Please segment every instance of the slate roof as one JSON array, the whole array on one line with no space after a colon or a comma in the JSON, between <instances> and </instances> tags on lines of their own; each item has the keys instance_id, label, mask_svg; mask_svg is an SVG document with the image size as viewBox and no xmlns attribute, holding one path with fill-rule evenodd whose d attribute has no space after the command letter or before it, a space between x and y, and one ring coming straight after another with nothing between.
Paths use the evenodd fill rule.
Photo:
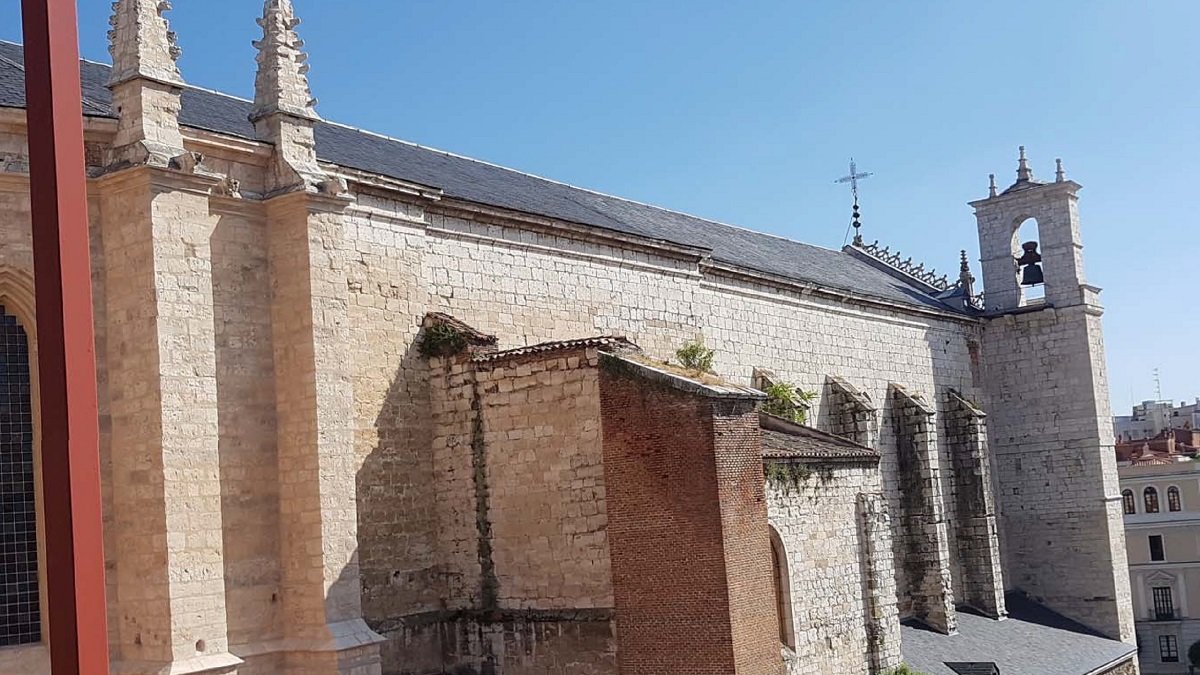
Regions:
<instances>
[{"instance_id":1,"label":"slate roof","mask_svg":"<svg viewBox=\"0 0 1200 675\"><path fill-rule=\"evenodd\" d=\"M1002 675L1088 675L1105 666L1116 664L1135 653L1135 646L1107 638L1016 593L1005 596L1009 618L999 621L962 610L958 612L958 634L947 636L931 630L914 621L905 621L901 627L902 651L905 662L916 671L929 675L957 675L948 663L995 663Z\"/></svg>"},{"instance_id":2,"label":"slate roof","mask_svg":"<svg viewBox=\"0 0 1200 675\"><path fill-rule=\"evenodd\" d=\"M627 234L708 250L715 261L796 281L907 305L961 314L963 310L947 304L902 279L898 279L846 253L805 244L579 188L475 160L323 121L316 128L318 158L336 164L440 189L450 198L568 221ZM255 136L248 118L252 102L219 93L188 87L183 94L181 121L184 125L246 138ZM20 45L0 41L0 107L24 107L23 56ZM105 88L110 66L84 61L81 65L85 115L112 116L110 92Z\"/></svg>"},{"instance_id":3,"label":"slate roof","mask_svg":"<svg viewBox=\"0 0 1200 675\"><path fill-rule=\"evenodd\" d=\"M877 451L837 436L830 434L771 415L763 413L759 415L762 434L762 456L767 459L808 459L836 461L879 462L880 456Z\"/></svg>"}]
</instances>

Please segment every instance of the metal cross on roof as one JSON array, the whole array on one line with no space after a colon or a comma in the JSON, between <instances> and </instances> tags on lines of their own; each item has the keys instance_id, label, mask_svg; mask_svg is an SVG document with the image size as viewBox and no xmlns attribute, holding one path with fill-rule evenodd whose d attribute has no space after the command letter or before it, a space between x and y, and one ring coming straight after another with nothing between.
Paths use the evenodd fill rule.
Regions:
<instances>
[{"instance_id":1,"label":"metal cross on roof","mask_svg":"<svg viewBox=\"0 0 1200 675\"><path fill-rule=\"evenodd\" d=\"M856 162L851 158L849 167L850 171L848 175L838 179L835 183L840 184L850 183L852 190L852 195L856 205L858 202L858 181L873 176L873 173L865 172L858 172Z\"/></svg>"},{"instance_id":2,"label":"metal cross on roof","mask_svg":"<svg viewBox=\"0 0 1200 675\"><path fill-rule=\"evenodd\" d=\"M874 173L864 172L858 172L856 163L851 157L849 168L850 170L848 175L836 180L836 184L844 184L848 183L851 185L853 200L853 208L852 225L855 231L854 242L855 245L862 245L862 240L860 230L861 226L858 193L858 181L864 179L871 177Z\"/></svg>"}]
</instances>

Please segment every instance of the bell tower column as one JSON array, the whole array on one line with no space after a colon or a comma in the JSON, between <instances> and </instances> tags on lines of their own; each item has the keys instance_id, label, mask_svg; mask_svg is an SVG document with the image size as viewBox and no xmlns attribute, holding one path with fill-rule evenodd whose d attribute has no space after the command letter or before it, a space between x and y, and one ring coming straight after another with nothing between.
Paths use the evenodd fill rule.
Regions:
<instances>
[{"instance_id":1,"label":"bell tower column","mask_svg":"<svg viewBox=\"0 0 1200 675\"><path fill-rule=\"evenodd\" d=\"M155 673L234 673L241 661L228 653L224 578L211 244L215 221L209 211L209 193L218 180L201 169L199 156L185 150L178 118L183 81L176 66L177 47L164 15L170 4L156 0L120 0L114 4L110 37L114 66L109 84L118 116L118 130L105 175L98 181L106 276L105 291L109 384L111 394L113 498L116 549L114 631L114 670L135 675Z\"/></svg>"},{"instance_id":2,"label":"bell tower column","mask_svg":"<svg viewBox=\"0 0 1200 675\"><path fill-rule=\"evenodd\" d=\"M1022 148L1017 181L1001 193L993 185L989 198L970 203L976 212L983 265L986 320L982 343L982 384L990 400L988 435L999 489L997 499L1004 530L1007 589L1021 591L1059 612L1113 638L1134 643L1134 627L1112 429L1098 290L1084 278L1077 198L1080 185L1067 179L1059 161L1054 182L1036 182ZM1042 261L1027 256L1016 236L1021 224L1032 217L1038 225ZM1027 301L1020 281L1036 281L1039 271L1044 278L1044 300ZM1018 256L1023 264L1035 269L1018 269Z\"/></svg>"},{"instance_id":3,"label":"bell tower column","mask_svg":"<svg viewBox=\"0 0 1200 675\"><path fill-rule=\"evenodd\" d=\"M308 69L295 28L299 23L290 0L266 0L261 21L264 37L254 45L259 49L255 103L251 117L258 137L275 145L266 194L272 291L272 319L276 381L281 528L282 593L285 633L282 664L285 671L297 675L368 675L381 672L378 643L384 641L363 622L357 547L356 457L353 441L353 391L345 263L344 211L350 202L343 183L327 176L317 163L314 127L318 119L305 73Z\"/></svg>"}]
</instances>

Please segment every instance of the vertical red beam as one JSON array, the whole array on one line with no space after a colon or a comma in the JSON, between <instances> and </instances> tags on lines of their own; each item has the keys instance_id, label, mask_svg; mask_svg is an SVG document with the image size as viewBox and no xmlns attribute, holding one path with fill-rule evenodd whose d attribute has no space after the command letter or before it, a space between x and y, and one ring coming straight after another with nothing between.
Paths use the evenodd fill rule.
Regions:
<instances>
[{"instance_id":1,"label":"vertical red beam","mask_svg":"<svg viewBox=\"0 0 1200 675\"><path fill-rule=\"evenodd\" d=\"M108 675L108 657L98 441L98 418L81 89L75 0L22 0L36 299L36 326L41 414L42 470L50 653L53 675Z\"/></svg>"}]
</instances>

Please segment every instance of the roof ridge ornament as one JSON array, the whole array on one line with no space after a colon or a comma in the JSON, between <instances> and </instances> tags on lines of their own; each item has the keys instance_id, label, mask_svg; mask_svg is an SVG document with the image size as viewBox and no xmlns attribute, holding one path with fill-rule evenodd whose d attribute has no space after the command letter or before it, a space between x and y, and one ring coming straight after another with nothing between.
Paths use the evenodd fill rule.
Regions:
<instances>
[{"instance_id":1,"label":"roof ridge ornament","mask_svg":"<svg viewBox=\"0 0 1200 675\"><path fill-rule=\"evenodd\" d=\"M277 113L281 113L313 120L320 119L315 109L318 101L313 97L307 76L309 70L308 55L302 51L304 44L294 29L302 23L296 15L292 0L265 0L263 14L256 22L263 28L263 38L252 43L258 51L254 104L250 117L252 121Z\"/></svg>"},{"instance_id":2,"label":"roof ridge ornament","mask_svg":"<svg viewBox=\"0 0 1200 675\"><path fill-rule=\"evenodd\" d=\"M110 88L133 79L145 79L181 88L184 84L177 62L181 54L176 33L171 31L165 15L172 8L168 0L116 0L112 5L112 13L110 17L109 50L113 60L113 67L108 84Z\"/></svg>"},{"instance_id":3,"label":"roof ridge ornament","mask_svg":"<svg viewBox=\"0 0 1200 675\"><path fill-rule=\"evenodd\" d=\"M1017 173L1017 178L1019 183L1024 182L1030 182L1034 181L1034 176L1027 159L1025 146L1021 145L1019 148L1019 163Z\"/></svg>"},{"instance_id":4,"label":"roof ridge ornament","mask_svg":"<svg viewBox=\"0 0 1200 675\"><path fill-rule=\"evenodd\" d=\"M924 263L914 264L911 257L902 260L899 251L892 253L889 247L880 247L878 240L864 246L860 239L853 245L857 249L896 270L921 282L940 292L950 290L954 287L946 275L939 275L933 268L927 269Z\"/></svg>"}]
</instances>

